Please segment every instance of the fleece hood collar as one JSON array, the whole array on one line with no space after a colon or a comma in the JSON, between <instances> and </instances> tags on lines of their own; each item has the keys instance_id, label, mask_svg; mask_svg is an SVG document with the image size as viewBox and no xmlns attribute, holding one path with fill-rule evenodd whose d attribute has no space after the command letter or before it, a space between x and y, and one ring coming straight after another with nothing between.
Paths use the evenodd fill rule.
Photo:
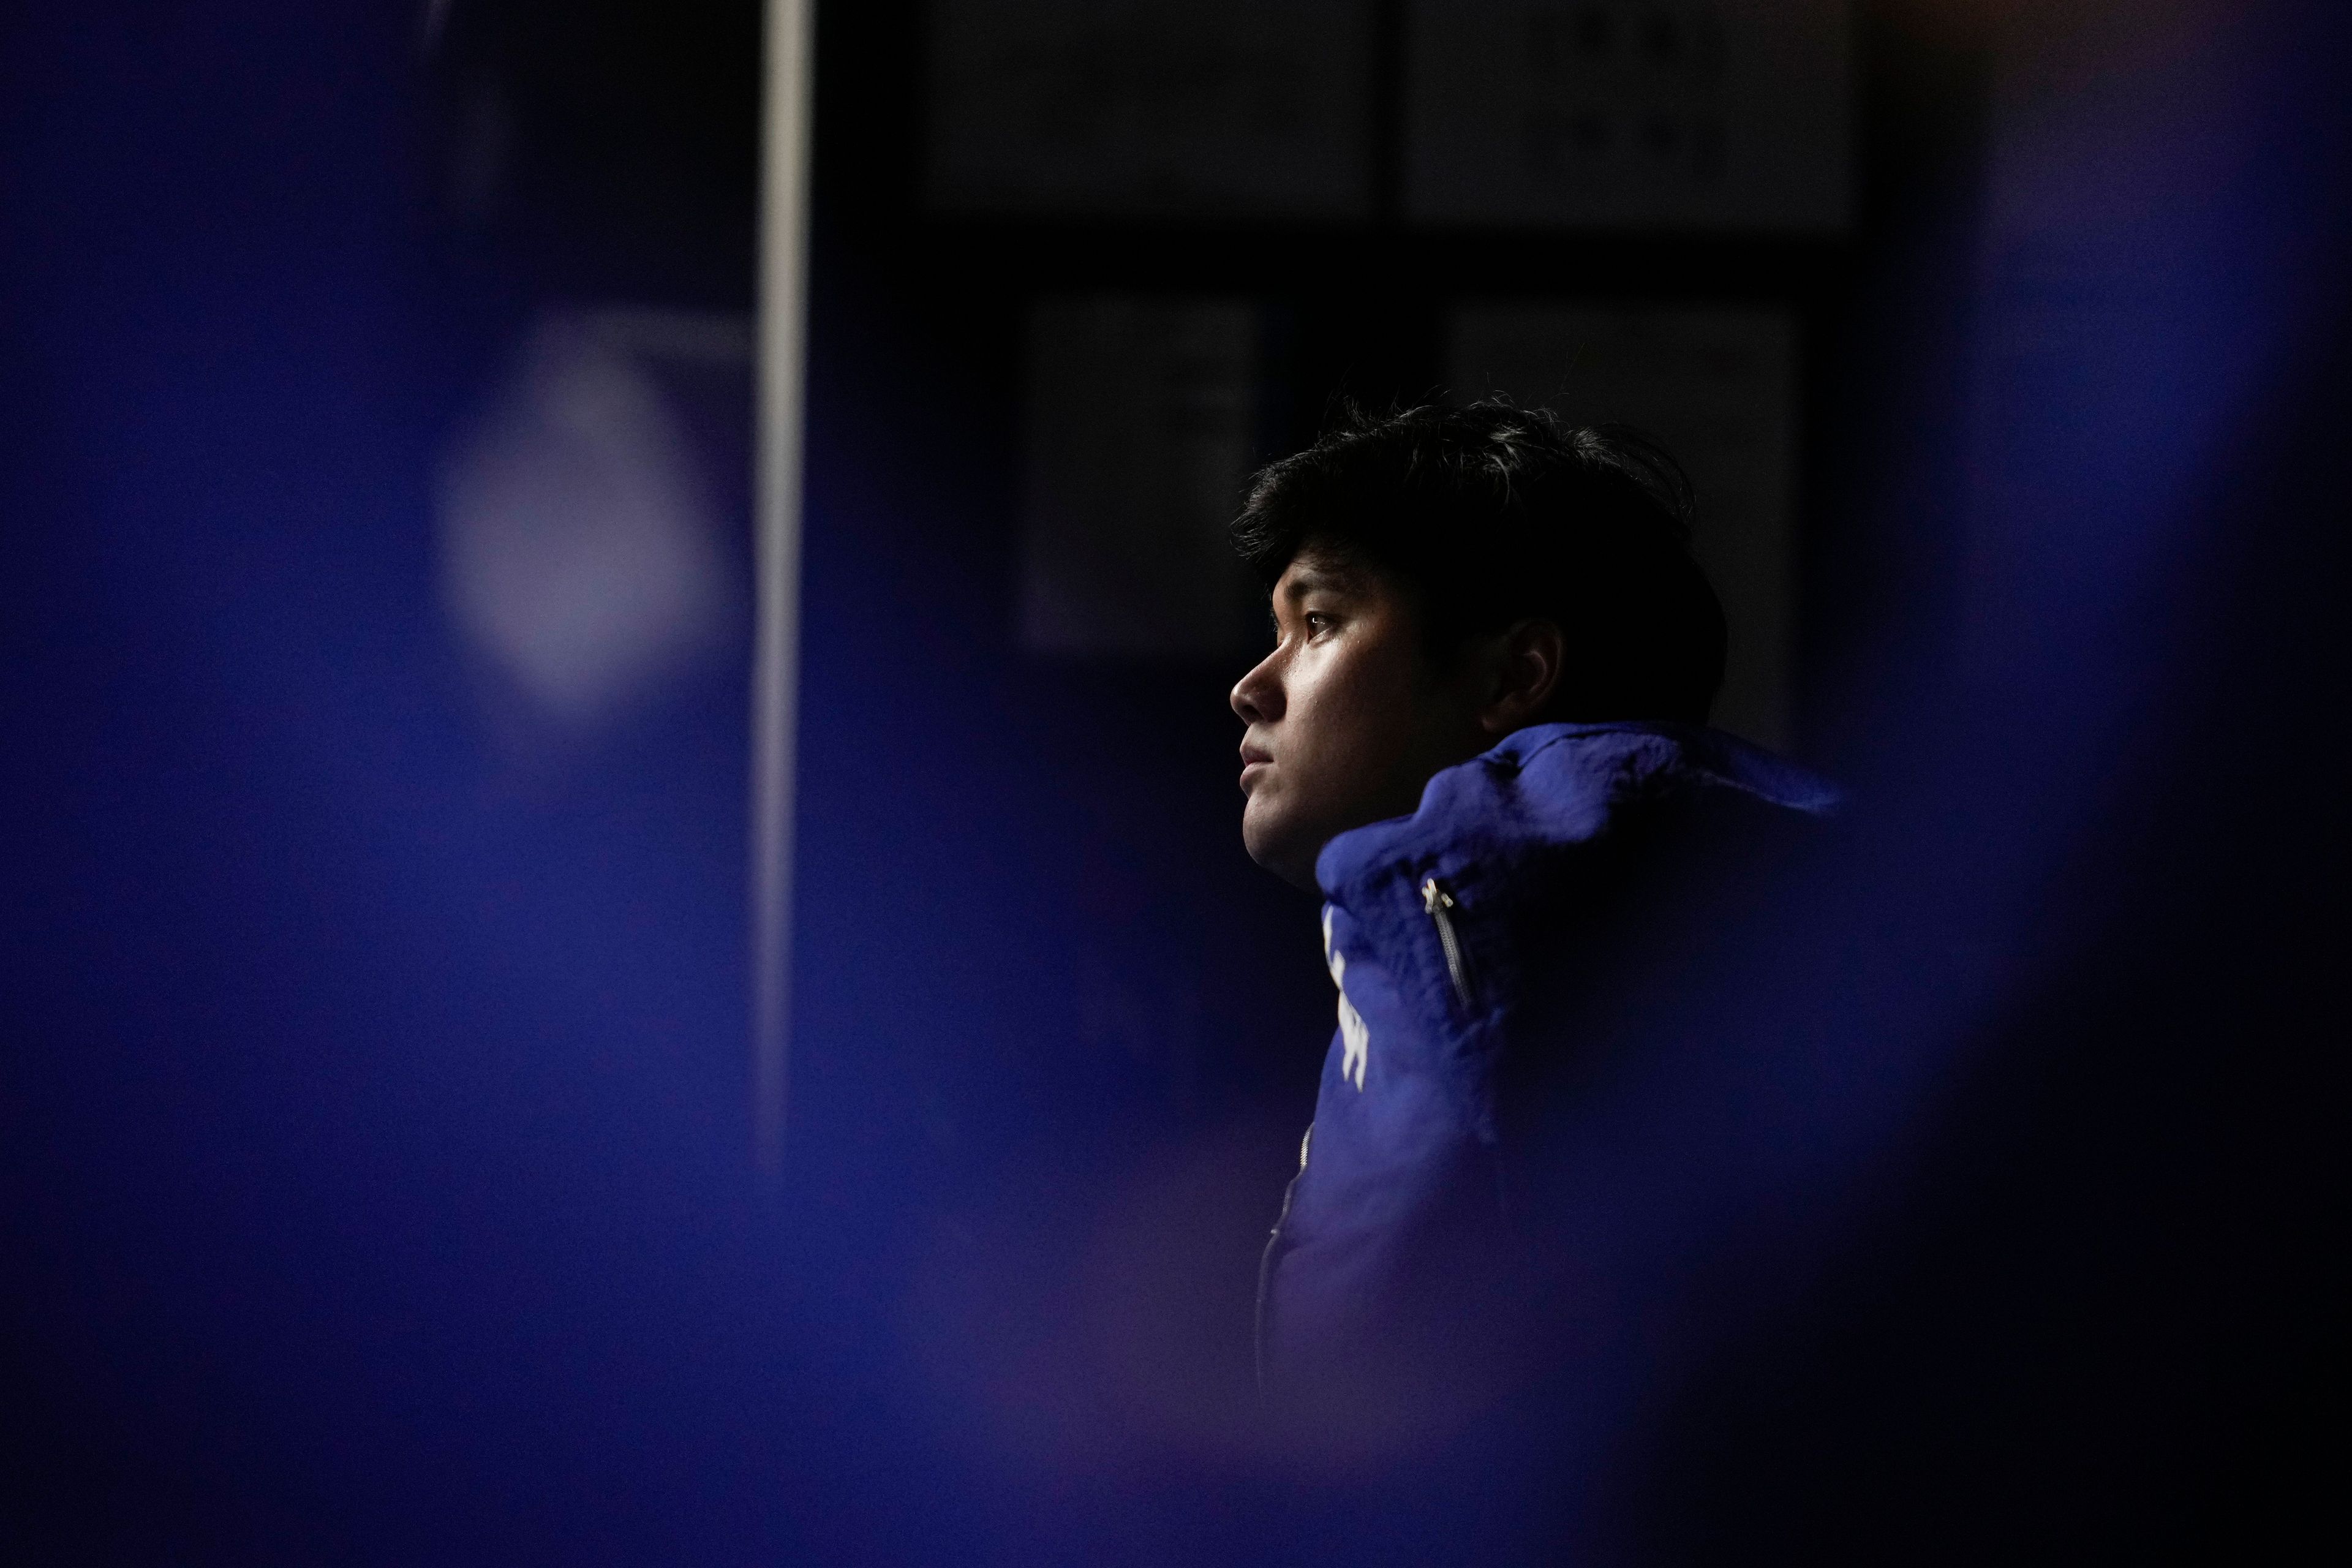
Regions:
<instances>
[{"instance_id":1,"label":"fleece hood collar","mask_svg":"<svg viewBox=\"0 0 2352 1568\"><path fill-rule=\"evenodd\" d=\"M1729 787L1808 815L1828 814L1841 805L1841 793L1820 777L1734 735L1699 726L1659 721L1536 725L1518 730L1481 756L1434 774L1413 815L1369 825L1334 837L1318 858L1318 881L1327 900L1343 909L1360 907L1366 895L1402 871L1416 879L1434 875L1449 886L1505 885L1556 853L1599 837L1622 805L1696 788Z\"/></svg>"}]
</instances>

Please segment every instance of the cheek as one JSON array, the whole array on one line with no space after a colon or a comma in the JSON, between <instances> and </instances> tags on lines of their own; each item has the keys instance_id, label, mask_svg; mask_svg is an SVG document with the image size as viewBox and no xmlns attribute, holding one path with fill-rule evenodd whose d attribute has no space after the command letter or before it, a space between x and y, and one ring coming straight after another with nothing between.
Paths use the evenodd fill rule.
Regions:
<instances>
[{"instance_id":1,"label":"cheek","mask_svg":"<svg viewBox=\"0 0 2352 1568\"><path fill-rule=\"evenodd\" d=\"M1367 784L1369 775L1393 747L1394 733L1404 716L1391 682L1383 680L1376 659L1358 658L1330 659L1295 687L1293 742L1299 767L1292 773L1291 786L1302 799L1322 802L1345 796Z\"/></svg>"},{"instance_id":2,"label":"cheek","mask_svg":"<svg viewBox=\"0 0 2352 1568\"><path fill-rule=\"evenodd\" d=\"M1355 656L1332 662L1318 692L1318 751L1355 770L1391 753L1413 725L1411 671L1384 644L1355 650Z\"/></svg>"}]
</instances>

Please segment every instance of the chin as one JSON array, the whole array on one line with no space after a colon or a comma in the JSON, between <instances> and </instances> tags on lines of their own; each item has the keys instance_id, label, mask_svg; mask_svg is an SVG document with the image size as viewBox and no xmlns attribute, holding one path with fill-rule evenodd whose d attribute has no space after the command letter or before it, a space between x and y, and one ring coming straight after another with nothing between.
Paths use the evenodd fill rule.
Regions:
<instances>
[{"instance_id":1,"label":"chin","mask_svg":"<svg viewBox=\"0 0 2352 1568\"><path fill-rule=\"evenodd\" d=\"M1244 847L1254 862L1293 886L1310 892L1318 891L1313 867L1321 845L1305 842L1308 837L1277 819L1267 820L1273 814L1257 812L1255 801L1244 812L1243 833Z\"/></svg>"},{"instance_id":2,"label":"chin","mask_svg":"<svg viewBox=\"0 0 2352 1568\"><path fill-rule=\"evenodd\" d=\"M1273 869L1274 858L1279 856L1283 837L1277 815L1257 797L1253 797L1245 804L1242 822L1242 837L1245 850L1253 860L1263 867Z\"/></svg>"},{"instance_id":3,"label":"chin","mask_svg":"<svg viewBox=\"0 0 2352 1568\"><path fill-rule=\"evenodd\" d=\"M1244 806L1242 826L1242 837L1245 851L1255 862L1263 867L1269 867L1268 855L1274 851L1276 836L1266 832L1255 801Z\"/></svg>"}]
</instances>

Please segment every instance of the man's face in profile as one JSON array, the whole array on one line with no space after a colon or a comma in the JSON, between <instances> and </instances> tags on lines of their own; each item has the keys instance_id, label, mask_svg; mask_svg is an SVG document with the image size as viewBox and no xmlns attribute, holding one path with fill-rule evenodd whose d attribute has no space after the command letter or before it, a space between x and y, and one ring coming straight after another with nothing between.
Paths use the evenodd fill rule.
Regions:
<instances>
[{"instance_id":1,"label":"man's face in profile","mask_svg":"<svg viewBox=\"0 0 2352 1568\"><path fill-rule=\"evenodd\" d=\"M1291 561L1271 595L1277 646L1233 689L1231 705L1247 726L1242 743L1244 844L1253 858L1296 886L1313 891L1316 857L1333 835L1364 824L1412 813L1433 773L1479 753L1492 739L1481 725L1475 682L1439 671L1428 655L1418 596L1407 583L1311 545Z\"/></svg>"}]
</instances>

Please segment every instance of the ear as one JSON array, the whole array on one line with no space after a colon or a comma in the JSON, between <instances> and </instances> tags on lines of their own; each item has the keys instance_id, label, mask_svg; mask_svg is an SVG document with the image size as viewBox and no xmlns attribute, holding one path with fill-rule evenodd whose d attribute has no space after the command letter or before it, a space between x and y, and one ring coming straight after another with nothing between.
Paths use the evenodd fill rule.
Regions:
<instances>
[{"instance_id":1,"label":"ear","mask_svg":"<svg viewBox=\"0 0 2352 1568\"><path fill-rule=\"evenodd\" d=\"M1533 721L1548 704L1561 678L1565 647L1565 637L1558 623L1546 619L1525 619L1511 626L1490 647L1486 700L1477 717L1481 728L1489 734L1505 735Z\"/></svg>"}]
</instances>

